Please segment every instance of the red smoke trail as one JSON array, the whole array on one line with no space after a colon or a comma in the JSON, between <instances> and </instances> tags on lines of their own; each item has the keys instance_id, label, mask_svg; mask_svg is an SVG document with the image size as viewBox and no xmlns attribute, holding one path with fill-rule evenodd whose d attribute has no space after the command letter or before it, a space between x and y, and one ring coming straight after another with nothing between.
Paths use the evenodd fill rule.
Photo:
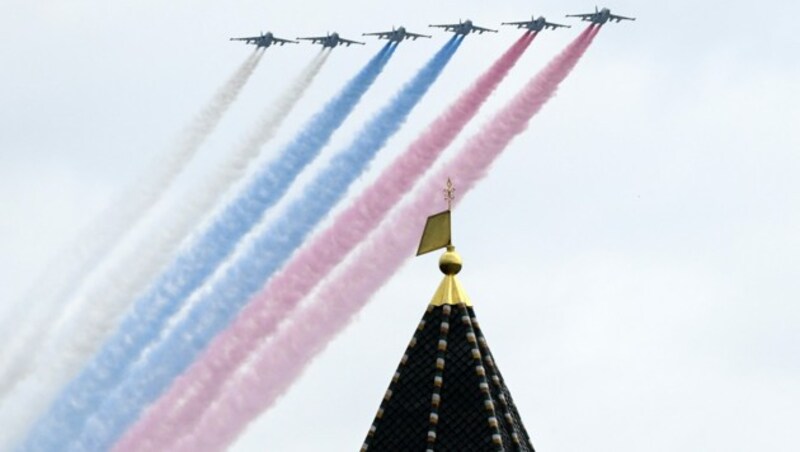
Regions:
<instances>
[{"instance_id":1,"label":"red smoke trail","mask_svg":"<svg viewBox=\"0 0 800 452\"><path fill-rule=\"evenodd\" d=\"M385 170L379 178L337 218L334 224L307 246L257 295L249 302L232 325L217 337L197 362L173 384L169 391L159 399L125 435L115 447L116 451L149 450L165 450L174 441L180 439L180 432L188 433L217 394L226 380L260 344L315 286L326 275L371 231L376 228L383 218L433 163L441 153L456 137L527 49L535 35L525 34L409 146L407 150Z\"/></svg>"},{"instance_id":2,"label":"red smoke trail","mask_svg":"<svg viewBox=\"0 0 800 452\"><path fill-rule=\"evenodd\" d=\"M487 173L488 167L513 138L525 130L531 117L552 97L561 81L570 73L591 42L596 32L590 26L542 71L461 150L458 156L428 181L412 202L400 211L378 231L344 270L321 288L319 292L326 295L326 300L315 300L294 315L291 322L257 352L254 360L227 385L223 393L205 414L191 435L178 444L177 450L220 450L230 443L260 413L272 406L311 361L368 301L372 294L384 284L413 252L426 217L437 209L442 182L449 176L456 180L462 193L466 193Z\"/></svg>"}]
</instances>

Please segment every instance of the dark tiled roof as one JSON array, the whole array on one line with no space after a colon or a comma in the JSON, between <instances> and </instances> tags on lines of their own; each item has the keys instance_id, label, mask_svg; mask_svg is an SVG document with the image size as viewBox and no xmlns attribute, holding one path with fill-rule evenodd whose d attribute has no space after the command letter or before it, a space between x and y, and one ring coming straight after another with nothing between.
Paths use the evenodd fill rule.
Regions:
<instances>
[{"instance_id":1,"label":"dark tiled roof","mask_svg":"<svg viewBox=\"0 0 800 452\"><path fill-rule=\"evenodd\" d=\"M406 351L385 395L362 448L362 452L426 452L513 451L534 452L531 442L476 319L473 308L462 304L429 305Z\"/></svg>"}]
</instances>

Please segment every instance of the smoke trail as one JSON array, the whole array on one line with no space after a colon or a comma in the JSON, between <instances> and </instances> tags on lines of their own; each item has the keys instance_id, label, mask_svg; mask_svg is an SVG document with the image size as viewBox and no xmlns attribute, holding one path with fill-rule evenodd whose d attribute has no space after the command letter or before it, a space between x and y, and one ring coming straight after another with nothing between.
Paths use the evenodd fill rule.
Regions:
<instances>
[{"instance_id":1,"label":"smoke trail","mask_svg":"<svg viewBox=\"0 0 800 452\"><path fill-rule=\"evenodd\" d=\"M263 145L273 137L284 120L319 72L330 53L326 50L314 57L285 92L266 110L249 137L206 177L167 215L158 222L158 229L144 236L145 242L132 247L137 253L129 256L116 268L109 268L104 272L111 276L100 279L99 283L83 296L73 318L63 321L59 333L55 333L47 348L36 357L36 372L18 386L0 406L0 423L8 436L20 436L34 419L41 414L57 391L73 377L80 367L97 349L102 341L135 296L174 253L181 241L215 204L231 185L243 175L247 166L258 154Z\"/></svg>"},{"instance_id":2,"label":"smoke trail","mask_svg":"<svg viewBox=\"0 0 800 452\"><path fill-rule=\"evenodd\" d=\"M230 321L249 298L273 272L277 270L319 222L345 194L349 186L367 167L370 161L400 127L415 106L438 77L462 41L454 38L432 57L430 61L363 127L349 146L334 155L330 163L304 189L300 197L287 207L287 212L257 236L252 245L236 258L232 265L202 293L185 316L154 349L148 351L147 355L133 367L120 386L106 399L101 407L88 422L76 449L100 450L109 448L136 418L144 407L162 392Z\"/></svg>"},{"instance_id":3,"label":"smoke trail","mask_svg":"<svg viewBox=\"0 0 800 452\"><path fill-rule=\"evenodd\" d=\"M530 119L555 92L559 84L570 72L588 47L594 35L591 27L585 31L530 82L518 95L472 138L452 161L427 182L410 204L396 213L389 222L377 231L345 269L323 285L319 292L326 295L326 300L315 300L292 316L292 321L256 353L256 357L235 379L227 384L223 394L205 414L191 435L178 444L173 450L190 451L222 450L260 413L271 406L288 388L314 356L344 327L377 289L384 284L414 250L427 215L435 211L440 198L442 181L449 176L458 182L461 194L466 193L486 174L488 167L515 136L524 131Z\"/></svg>"},{"instance_id":4,"label":"smoke trail","mask_svg":"<svg viewBox=\"0 0 800 452\"><path fill-rule=\"evenodd\" d=\"M298 252L284 269L268 282L265 288L248 303L238 315L235 322L217 337L202 355L145 414L136 425L129 430L115 448L116 451L151 450L168 450L171 444L179 439L182 432L188 433L225 381L244 361L250 351L256 349L262 340L272 334L277 325L316 284L321 280L372 230L461 131L522 55L532 41L533 35L525 34L506 52L424 131L345 211L338 215L333 225Z\"/></svg>"},{"instance_id":5,"label":"smoke trail","mask_svg":"<svg viewBox=\"0 0 800 452\"><path fill-rule=\"evenodd\" d=\"M89 364L59 395L44 417L38 421L28 436L26 448L50 450L61 447L81 431L88 415L97 410L115 384L121 381L128 369L151 341L155 340L166 323L193 291L202 284L232 251L239 240L258 222L264 211L279 200L302 169L316 157L335 131L343 122L386 65L395 48L387 44L366 65L322 110L315 115L289 144L282 150L277 158L260 169L233 201L226 205L223 210L197 238L180 252L167 270L136 301L115 332Z\"/></svg>"},{"instance_id":6,"label":"smoke trail","mask_svg":"<svg viewBox=\"0 0 800 452\"><path fill-rule=\"evenodd\" d=\"M0 356L0 398L13 388L15 384L29 372L32 357L67 307L66 302L82 281L116 245L137 221L149 211L215 128L224 114L236 98L259 63L264 52L258 51L249 56L222 87L185 131L181 143L171 152L166 154L130 188L110 204L108 208L77 239L74 245L61 254L45 273L26 297L31 303L20 303L24 308L8 318L13 324L3 325L2 331L15 332L12 339L0 342L7 345Z\"/></svg>"}]
</instances>

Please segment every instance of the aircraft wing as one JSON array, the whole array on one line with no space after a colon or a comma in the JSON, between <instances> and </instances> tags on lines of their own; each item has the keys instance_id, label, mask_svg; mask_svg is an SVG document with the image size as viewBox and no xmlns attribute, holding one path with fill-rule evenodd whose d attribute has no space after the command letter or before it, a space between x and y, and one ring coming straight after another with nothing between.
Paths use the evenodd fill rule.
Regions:
<instances>
[{"instance_id":1,"label":"aircraft wing","mask_svg":"<svg viewBox=\"0 0 800 452\"><path fill-rule=\"evenodd\" d=\"M415 40L418 38L431 38L431 36L429 35L421 34L406 32L406 36L410 37Z\"/></svg>"},{"instance_id":2,"label":"aircraft wing","mask_svg":"<svg viewBox=\"0 0 800 452\"><path fill-rule=\"evenodd\" d=\"M366 33L362 33L362 36L377 36L379 40L380 39L387 39L392 36L392 32L380 32Z\"/></svg>"},{"instance_id":3,"label":"aircraft wing","mask_svg":"<svg viewBox=\"0 0 800 452\"><path fill-rule=\"evenodd\" d=\"M496 30L482 27L473 25L472 28L474 30L481 34L485 32L492 32L497 33L498 31Z\"/></svg>"},{"instance_id":4,"label":"aircraft wing","mask_svg":"<svg viewBox=\"0 0 800 452\"><path fill-rule=\"evenodd\" d=\"M522 21L518 22L503 22L502 25L510 25L515 26L518 28L524 28L528 26L531 22L532 21Z\"/></svg>"},{"instance_id":5,"label":"aircraft wing","mask_svg":"<svg viewBox=\"0 0 800 452\"><path fill-rule=\"evenodd\" d=\"M272 40L276 43L280 45L283 45L289 43L297 43L299 42L294 40L290 40L279 38L273 37Z\"/></svg>"},{"instance_id":6,"label":"aircraft wing","mask_svg":"<svg viewBox=\"0 0 800 452\"><path fill-rule=\"evenodd\" d=\"M429 27L438 28L442 28L446 31L453 31L460 25L458 24L431 24L433 25L429 25Z\"/></svg>"},{"instance_id":7,"label":"aircraft wing","mask_svg":"<svg viewBox=\"0 0 800 452\"><path fill-rule=\"evenodd\" d=\"M260 37L240 37L238 38L230 38L231 41L243 41L247 44L251 44L257 42L262 38Z\"/></svg>"},{"instance_id":8,"label":"aircraft wing","mask_svg":"<svg viewBox=\"0 0 800 452\"><path fill-rule=\"evenodd\" d=\"M339 38L340 43L342 43L348 46L350 46L351 44L366 45L364 44L366 43L357 41L345 39L343 38Z\"/></svg>"},{"instance_id":9,"label":"aircraft wing","mask_svg":"<svg viewBox=\"0 0 800 452\"><path fill-rule=\"evenodd\" d=\"M633 18L611 14L609 16L609 20L619 22L623 20L629 20L634 21L637 19Z\"/></svg>"},{"instance_id":10,"label":"aircraft wing","mask_svg":"<svg viewBox=\"0 0 800 452\"><path fill-rule=\"evenodd\" d=\"M300 40L307 40L312 42L312 44L321 43L323 43L327 37L322 36L324 37L299 37L295 39Z\"/></svg>"},{"instance_id":11,"label":"aircraft wing","mask_svg":"<svg viewBox=\"0 0 800 452\"><path fill-rule=\"evenodd\" d=\"M545 29L549 28L554 30L558 28L571 28L571 26L569 25L557 24L555 23L545 22Z\"/></svg>"},{"instance_id":12,"label":"aircraft wing","mask_svg":"<svg viewBox=\"0 0 800 452\"><path fill-rule=\"evenodd\" d=\"M597 13L588 13L584 14L569 14L564 17L573 17L580 18L585 21L591 20L596 14Z\"/></svg>"}]
</instances>

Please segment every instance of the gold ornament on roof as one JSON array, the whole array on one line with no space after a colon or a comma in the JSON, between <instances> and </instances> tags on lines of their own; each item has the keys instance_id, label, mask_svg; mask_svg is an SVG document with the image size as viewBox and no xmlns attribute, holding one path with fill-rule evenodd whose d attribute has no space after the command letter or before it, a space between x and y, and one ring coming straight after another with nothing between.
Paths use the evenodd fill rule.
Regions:
<instances>
[{"instance_id":1,"label":"gold ornament on roof","mask_svg":"<svg viewBox=\"0 0 800 452\"><path fill-rule=\"evenodd\" d=\"M464 263L452 244L451 237L451 209L454 199L455 187L449 177L443 192L448 209L444 211L431 216L427 219L418 249L417 256L446 247L446 252L439 258L439 267L445 276L430 303L435 306L464 304L471 307L471 301L456 277Z\"/></svg>"}]
</instances>

